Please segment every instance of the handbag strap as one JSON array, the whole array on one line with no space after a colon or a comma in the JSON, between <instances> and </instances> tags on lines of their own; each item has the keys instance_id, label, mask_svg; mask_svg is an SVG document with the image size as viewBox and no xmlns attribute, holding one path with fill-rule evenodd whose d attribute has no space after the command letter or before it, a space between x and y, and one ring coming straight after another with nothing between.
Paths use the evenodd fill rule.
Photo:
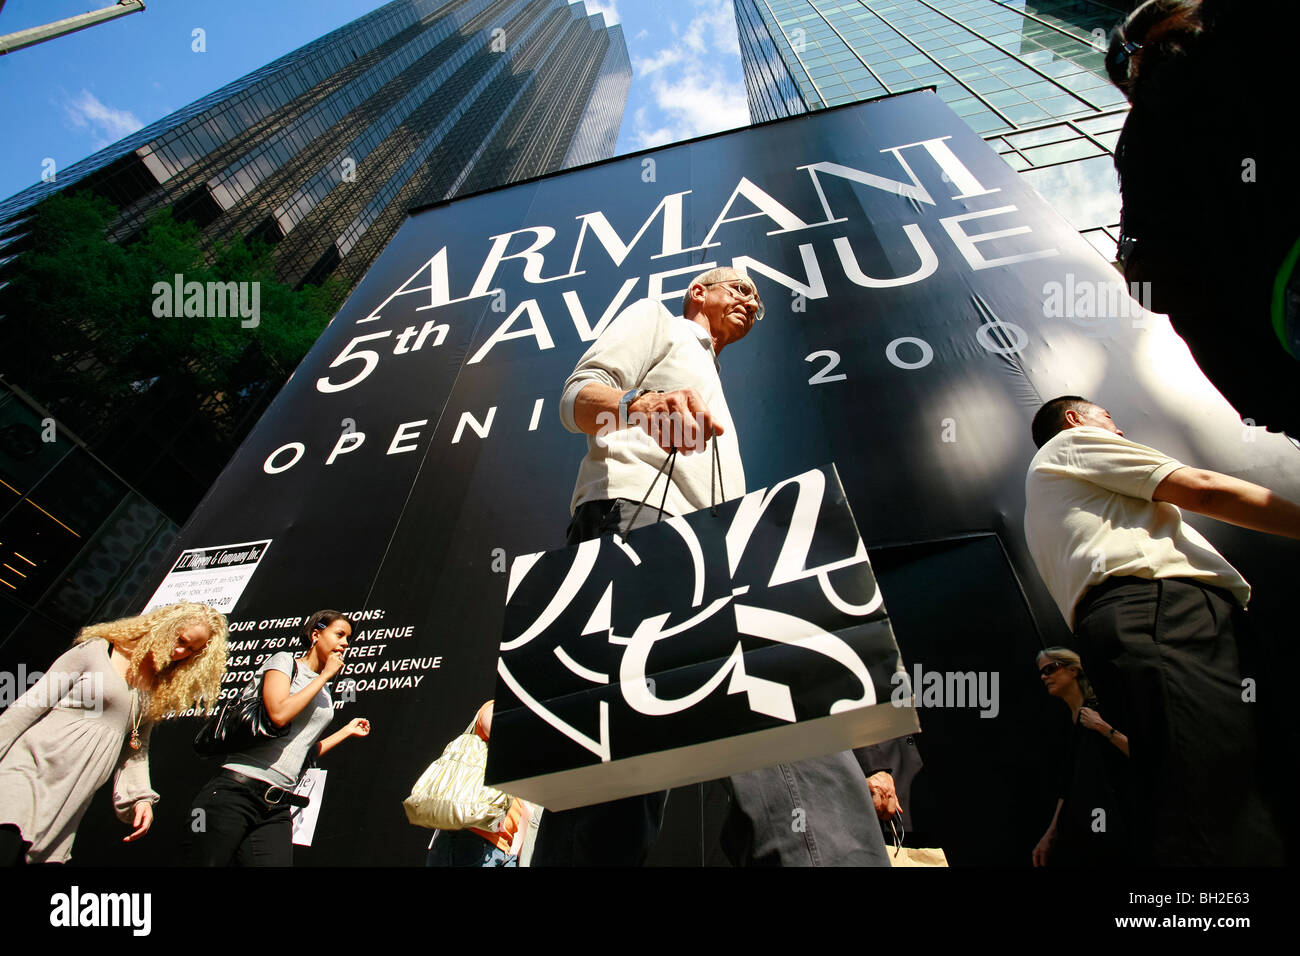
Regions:
<instances>
[{"instance_id":1,"label":"handbag strap","mask_svg":"<svg viewBox=\"0 0 1300 956\"><path fill-rule=\"evenodd\" d=\"M255 682L257 686L257 694L261 696L266 676L271 668L269 666L259 672L252 675L250 680L250 684ZM292 684L297 675L298 661L291 654L291 659L293 671L290 675L290 692L292 695Z\"/></svg>"}]
</instances>

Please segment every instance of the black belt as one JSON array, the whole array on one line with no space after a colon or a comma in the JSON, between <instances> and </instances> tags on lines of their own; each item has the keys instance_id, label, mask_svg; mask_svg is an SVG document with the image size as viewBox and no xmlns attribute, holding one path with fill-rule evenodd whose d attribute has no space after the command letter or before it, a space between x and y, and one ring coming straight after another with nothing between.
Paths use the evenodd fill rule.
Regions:
<instances>
[{"instance_id":1,"label":"black belt","mask_svg":"<svg viewBox=\"0 0 1300 956\"><path fill-rule=\"evenodd\" d=\"M298 807L307 807L310 803L310 798L295 793L291 790L243 774L227 768L222 768L220 775L231 779L241 784L248 786L255 791L265 790L260 795L267 804L272 806L279 805Z\"/></svg>"}]
</instances>

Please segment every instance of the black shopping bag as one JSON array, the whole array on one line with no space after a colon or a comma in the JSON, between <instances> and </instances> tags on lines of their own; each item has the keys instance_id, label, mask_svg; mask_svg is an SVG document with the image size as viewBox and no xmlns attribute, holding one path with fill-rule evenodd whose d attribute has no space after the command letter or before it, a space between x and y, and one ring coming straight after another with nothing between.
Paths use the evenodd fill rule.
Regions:
<instances>
[{"instance_id":1,"label":"black shopping bag","mask_svg":"<svg viewBox=\"0 0 1300 956\"><path fill-rule=\"evenodd\" d=\"M572 547L517 557L510 572L486 779L489 784L556 811L692 783L892 739L919 730L910 687L867 554L833 465L808 472L709 509Z\"/></svg>"}]
</instances>

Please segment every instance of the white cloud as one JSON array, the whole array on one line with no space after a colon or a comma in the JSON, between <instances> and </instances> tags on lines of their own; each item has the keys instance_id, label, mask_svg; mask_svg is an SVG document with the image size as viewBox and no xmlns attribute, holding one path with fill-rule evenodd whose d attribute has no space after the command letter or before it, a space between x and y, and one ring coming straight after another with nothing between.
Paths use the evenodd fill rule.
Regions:
<instances>
[{"instance_id":1,"label":"white cloud","mask_svg":"<svg viewBox=\"0 0 1300 956\"><path fill-rule=\"evenodd\" d=\"M634 114L634 149L646 148L749 124L749 115L743 82L727 78L739 75L739 49L731 0L692 0L696 13L684 31L679 32L673 23L677 44L658 50L653 56L638 58L634 64L638 79L650 79L650 92L658 115L650 116L644 108Z\"/></svg>"},{"instance_id":2,"label":"white cloud","mask_svg":"<svg viewBox=\"0 0 1300 956\"><path fill-rule=\"evenodd\" d=\"M652 57L639 57L634 59L633 64L636 77L642 78L659 71L666 67L680 63L686 59L686 54L681 48L667 47L657 51Z\"/></svg>"},{"instance_id":3,"label":"white cloud","mask_svg":"<svg viewBox=\"0 0 1300 956\"><path fill-rule=\"evenodd\" d=\"M606 25L610 26L622 22L617 6L618 0L585 0L585 5L589 15L599 13L603 14Z\"/></svg>"},{"instance_id":4,"label":"white cloud","mask_svg":"<svg viewBox=\"0 0 1300 956\"><path fill-rule=\"evenodd\" d=\"M132 112L113 108L102 103L90 91L83 89L78 96L68 99L64 106L68 118L74 127L89 130L94 140L94 149L100 149L139 129L144 125Z\"/></svg>"},{"instance_id":5,"label":"white cloud","mask_svg":"<svg viewBox=\"0 0 1300 956\"><path fill-rule=\"evenodd\" d=\"M705 31L707 25L704 18L696 18L690 22L684 35L680 37L681 43L692 52L698 54L704 54L708 52Z\"/></svg>"},{"instance_id":6,"label":"white cloud","mask_svg":"<svg viewBox=\"0 0 1300 956\"><path fill-rule=\"evenodd\" d=\"M656 77L652 83L652 93L661 115L657 120L661 125L651 131L649 123L638 124L635 129L638 149L747 125L750 121L744 88L693 65L673 74Z\"/></svg>"},{"instance_id":7,"label":"white cloud","mask_svg":"<svg viewBox=\"0 0 1300 956\"><path fill-rule=\"evenodd\" d=\"M731 0L692 0L694 6L699 12L689 23L682 40L693 52L704 53L711 48L716 52L733 54L739 57L739 48L734 16L734 8Z\"/></svg>"}]
</instances>

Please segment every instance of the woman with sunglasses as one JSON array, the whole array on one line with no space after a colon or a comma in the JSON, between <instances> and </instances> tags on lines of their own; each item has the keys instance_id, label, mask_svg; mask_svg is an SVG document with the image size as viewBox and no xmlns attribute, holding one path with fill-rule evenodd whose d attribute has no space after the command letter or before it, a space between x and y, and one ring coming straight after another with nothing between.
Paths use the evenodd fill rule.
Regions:
<instances>
[{"instance_id":1,"label":"woman with sunglasses","mask_svg":"<svg viewBox=\"0 0 1300 956\"><path fill-rule=\"evenodd\" d=\"M56 659L32 687L0 714L0 866L67 862L81 820L100 787L113 777L113 805L119 819L132 829L122 842L138 841L151 828L157 794L151 787L149 772L149 741L154 724L190 708L216 702L226 665L227 618L203 604L183 603L161 607L138 616L83 627L72 648Z\"/></svg>"},{"instance_id":2,"label":"woman with sunglasses","mask_svg":"<svg viewBox=\"0 0 1300 956\"><path fill-rule=\"evenodd\" d=\"M1059 796L1051 823L1032 853L1033 866L1082 866L1123 864L1128 861L1128 839L1124 823L1126 816L1129 739L1101 716L1098 702L1082 667L1079 655L1064 647L1049 647L1036 657L1040 678L1047 692L1068 706L1071 713L1071 730L1062 760Z\"/></svg>"},{"instance_id":3,"label":"woman with sunglasses","mask_svg":"<svg viewBox=\"0 0 1300 956\"><path fill-rule=\"evenodd\" d=\"M351 620L336 610L320 610L309 616L301 632L310 645L299 658L287 650L270 656L262 664L245 694L255 693L260 683L266 713L274 725L291 727L288 733L229 756L219 772L207 783L194 801L190 817L203 825L195 830L186 855L189 866L292 866L292 808L305 805L306 800L293 792L310 757L320 757L351 737L369 735L370 723L364 718L354 718L336 732L321 739L333 716L333 703L327 685L344 667L344 655L352 629Z\"/></svg>"}]
</instances>

